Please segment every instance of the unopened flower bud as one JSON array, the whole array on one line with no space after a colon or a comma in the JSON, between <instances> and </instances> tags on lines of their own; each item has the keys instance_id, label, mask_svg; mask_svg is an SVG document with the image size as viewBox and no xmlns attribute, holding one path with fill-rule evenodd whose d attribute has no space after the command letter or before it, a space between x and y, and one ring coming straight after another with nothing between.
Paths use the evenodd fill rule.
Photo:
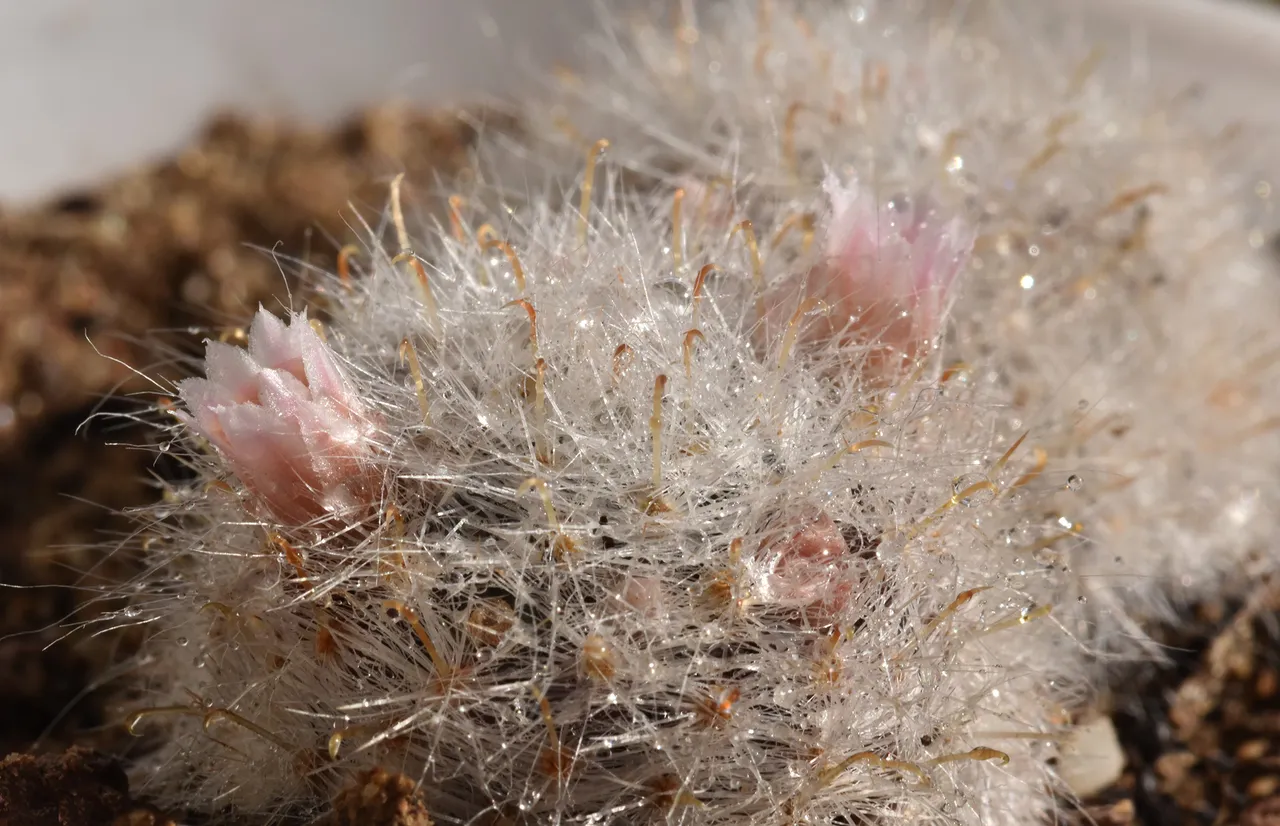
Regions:
<instances>
[{"instance_id":1,"label":"unopened flower bud","mask_svg":"<svg viewBox=\"0 0 1280 826\"><path fill-rule=\"evenodd\" d=\"M827 312L808 323L800 341L812 344L831 342L867 345L867 373L891 376L932 346L943 325L953 283L967 261L973 245L973 235L958 219L944 220L933 203L924 197L915 202L902 197L882 205L859 189L856 181L846 185L830 173L822 185L829 203L824 260L801 277L801 283L787 283L785 300L780 294L770 301L781 314L792 311L796 294L824 302Z\"/></svg>"},{"instance_id":2,"label":"unopened flower bud","mask_svg":"<svg viewBox=\"0 0 1280 826\"><path fill-rule=\"evenodd\" d=\"M759 596L765 602L800 609L809 619L824 625L842 610L851 595L854 575L848 545L839 528L827 513L819 512L786 522L782 527L766 536L756 557L760 568Z\"/></svg>"},{"instance_id":3,"label":"unopened flower bud","mask_svg":"<svg viewBox=\"0 0 1280 826\"><path fill-rule=\"evenodd\" d=\"M288 325L260 307L250 329L247 350L214 341L206 342L205 379L188 379L179 384L180 395L189 412L185 420L217 449L247 489L281 522L302 523L330 513L345 511L369 502L377 493L377 480L368 461L372 458L374 426L364 406L351 390L332 351L309 324L304 313L293 315Z\"/></svg>"}]
</instances>

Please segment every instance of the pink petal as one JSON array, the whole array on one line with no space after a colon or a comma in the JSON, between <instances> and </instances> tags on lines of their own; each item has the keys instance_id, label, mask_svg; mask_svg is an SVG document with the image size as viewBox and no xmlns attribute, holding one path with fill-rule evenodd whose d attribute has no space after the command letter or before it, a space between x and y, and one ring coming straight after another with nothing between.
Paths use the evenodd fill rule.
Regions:
<instances>
[{"instance_id":1,"label":"pink petal","mask_svg":"<svg viewBox=\"0 0 1280 826\"><path fill-rule=\"evenodd\" d=\"M285 419L295 417L300 409L304 409L312 405L311 395L304 383L291 373L282 370L268 369L259 373L259 404L280 418Z\"/></svg>"},{"instance_id":2,"label":"pink petal","mask_svg":"<svg viewBox=\"0 0 1280 826\"><path fill-rule=\"evenodd\" d=\"M305 320L299 321L295 319L295 327L299 327L297 334L297 340L300 350L306 382L314 399L326 398L336 400L347 410L354 411L361 407L350 391L331 350Z\"/></svg>"},{"instance_id":3,"label":"pink petal","mask_svg":"<svg viewBox=\"0 0 1280 826\"><path fill-rule=\"evenodd\" d=\"M221 401L225 403L257 401L257 381L259 366L244 349L220 342L206 340L205 371L210 383L220 388Z\"/></svg>"},{"instance_id":4,"label":"pink petal","mask_svg":"<svg viewBox=\"0 0 1280 826\"><path fill-rule=\"evenodd\" d=\"M306 445L298 434L263 408L251 405L240 405L223 415L223 427L227 436L227 457L243 483L257 494L278 517L291 521L306 521L324 513L317 498L323 487L321 478L316 473Z\"/></svg>"},{"instance_id":5,"label":"pink petal","mask_svg":"<svg viewBox=\"0 0 1280 826\"><path fill-rule=\"evenodd\" d=\"M830 173L823 185L830 207L825 244L826 259L766 298L774 329L786 323L802 296L818 298L829 308L826 316L807 321L800 342L807 344L858 345L865 358L865 369L871 376L891 376L933 344L941 331L952 287L972 248L973 236L959 220L943 221L938 207L922 196L906 212L881 206L874 198L861 193L855 181L846 185Z\"/></svg>"},{"instance_id":6,"label":"pink petal","mask_svg":"<svg viewBox=\"0 0 1280 826\"><path fill-rule=\"evenodd\" d=\"M217 414L224 406L219 398L220 388L205 379L194 378L178 382L179 396L189 411L189 420L193 420L194 427L202 436L221 449L225 449L225 436Z\"/></svg>"},{"instance_id":7,"label":"pink petal","mask_svg":"<svg viewBox=\"0 0 1280 826\"><path fill-rule=\"evenodd\" d=\"M297 341L297 333L278 318L260 306L251 325L248 337L248 350L253 359L263 368L284 370L294 375L300 381L305 382L306 378L302 354Z\"/></svg>"}]
</instances>

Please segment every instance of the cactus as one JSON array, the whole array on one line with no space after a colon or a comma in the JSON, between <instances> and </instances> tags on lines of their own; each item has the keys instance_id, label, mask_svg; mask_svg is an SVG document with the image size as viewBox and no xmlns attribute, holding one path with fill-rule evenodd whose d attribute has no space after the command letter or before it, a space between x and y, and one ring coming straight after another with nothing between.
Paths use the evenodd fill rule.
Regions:
<instances>
[{"instance_id":1,"label":"cactus","mask_svg":"<svg viewBox=\"0 0 1280 826\"><path fill-rule=\"evenodd\" d=\"M963 219L977 236L942 345L950 358L969 365L1012 415L1039 432L1054 480L1077 479L1069 520L1080 525L1089 547L1065 555L1090 603L1087 633L1095 650L1123 657L1145 647L1144 624L1176 621L1178 606L1274 569L1274 475L1280 462L1277 338L1269 317L1280 289L1263 247L1273 210L1271 185L1256 170L1250 130L1199 121L1186 93L1127 82L1115 67L1104 73L1103 51L1071 48L1071 17L1043 7L968 2L961 11L926 2L806 4L766 1L749 14L739 3L710 4L703 20L677 16L674 33L656 17L594 40L593 62L563 82L552 106L540 101L523 111L554 163L574 162L578 134L610 140L610 157L638 177L687 187L716 213L735 208L792 246L801 232L839 220L841 193L852 183L880 200L882 233L889 239L924 209L944 222Z\"/></svg>"},{"instance_id":2,"label":"cactus","mask_svg":"<svg viewBox=\"0 0 1280 826\"><path fill-rule=\"evenodd\" d=\"M1210 589L1264 544L1276 434L1260 411L1275 403L1275 339L1264 310L1275 296L1212 143L1124 107L1080 72L1050 75L1019 55L979 13L961 29L908 7L833 5L802 11L777 3L759 17L725 3L705 25L609 41L611 63L585 72L552 107L530 106L531 156L557 174L551 187L516 198L506 186L512 160L495 140L452 200L448 226L411 232L393 186L389 247L378 233L319 287L329 306L322 322L258 311L244 351L209 342L204 377L179 384L168 451L184 454L195 476L146 517L147 571L126 614L155 628L138 665L146 691L129 727L164 736L136 770L145 789L170 804L280 819L319 812L350 779L382 765L417 779L436 823L1029 823L1054 805L1053 745L1097 685L1099 655L1131 656L1174 581Z\"/></svg>"}]
</instances>

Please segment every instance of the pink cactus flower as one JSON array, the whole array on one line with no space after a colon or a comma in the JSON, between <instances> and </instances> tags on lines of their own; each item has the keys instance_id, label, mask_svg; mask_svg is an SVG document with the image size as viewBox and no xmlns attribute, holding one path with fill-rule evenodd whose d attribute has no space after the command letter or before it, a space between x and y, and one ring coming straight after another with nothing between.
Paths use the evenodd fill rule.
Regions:
<instances>
[{"instance_id":1,"label":"pink cactus flower","mask_svg":"<svg viewBox=\"0 0 1280 826\"><path fill-rule=\"evenodd\" d=\"M943 326L953 284L972 251L974 236L958 219L944 221L928 198L882 204L860 191L856 182L845 184L829 173L823 185L831 207L826 227L825 260L802 276L803 296L819 299L827 306L827 314L808 323L800 341L812 344L838 340L840 344L857 343L870 346L865 369L888 379L933 345ZM770 301L775 322L794 309L797 284L793 281Z\"/></svg>"},{"instance_id":2,"label":"pink cactus flower","mask_svg":"<svg viewBox=\"0 0 1280 826\"><path fill-rule=\"evenodd\" d=\"M301 524L329 514L348 512L370 502L378 493L378 479L371 465L375 427L363 404L352 392L331 349L310 325L304 312L292 315L288 325L260 307L249 331L247 349L207 340L204 377L179 382L180 396L189 412L183 419L214 446L248 490L254 494L270 514L284 523Z\"/></svg>"}]
</instances>

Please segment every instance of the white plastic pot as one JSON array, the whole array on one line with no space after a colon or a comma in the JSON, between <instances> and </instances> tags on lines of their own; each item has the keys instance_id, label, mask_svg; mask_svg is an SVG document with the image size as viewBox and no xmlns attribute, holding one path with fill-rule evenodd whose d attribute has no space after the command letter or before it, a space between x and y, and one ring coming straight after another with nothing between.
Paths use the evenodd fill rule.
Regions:
<instances>
[{"instance_id":1,"label":"white plastic pot","mask_svg":"<svg viewBox=\"0 0 1280 826\"><path fill-rule=\"evenodd\" d=\"M72 187L91 184L134 163L177 148L214 111L226 108L326 122L371 102L395 98L442 106L531 91L531 69L573 59L575 39L594 18L590 0L69 0L0 0L0 202L11 204L42 198ZM1164 84L1204 83L1213 115L1280 126L1280 11L1238 0L1039 0L1067 3L1081 23L1075 36L1102 43L1111 59ZM992 0L1006 3L1012 19L1033 0Z\"/></svg>"}]
</instances>

